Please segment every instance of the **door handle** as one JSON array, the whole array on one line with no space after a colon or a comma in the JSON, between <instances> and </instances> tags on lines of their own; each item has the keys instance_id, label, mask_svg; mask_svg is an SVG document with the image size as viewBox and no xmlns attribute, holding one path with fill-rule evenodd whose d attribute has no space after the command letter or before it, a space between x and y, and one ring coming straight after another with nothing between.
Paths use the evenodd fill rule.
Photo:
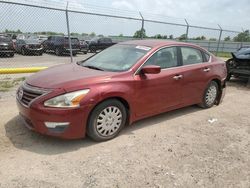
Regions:
<instances>
[{"instance_id":1,"label":"door handle","mask_svg":"<svg viewBox=\"0 0 250 188\"><path fill-rule=\"evenodd\" d=\"M183 75L175 75L173 78L173 79L178 80L183 78Z\"/></svg>"},{"instance_id":2,"label":"door handle","mask_svg":"<svg viewBox=\"0 0 250 188\"><path fill-rule=\"evenodd\" d=\"M210 70L210 68L206 68L202 70L205 72L209 72Z\"/></svg>"}]
</instances>

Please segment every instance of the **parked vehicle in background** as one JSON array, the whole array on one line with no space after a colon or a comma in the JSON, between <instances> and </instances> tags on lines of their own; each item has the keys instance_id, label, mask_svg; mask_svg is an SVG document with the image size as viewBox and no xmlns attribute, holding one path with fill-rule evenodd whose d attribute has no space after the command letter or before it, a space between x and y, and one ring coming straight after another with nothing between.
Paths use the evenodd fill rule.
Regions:
<instances>
[{"instance_id":1,"label":"parked vehicle in background","mask_svg":"<svg viewBox=\"0 0 250 188\"><path fill-rule=\"evenodd\" d=\"M71 139L85 137L86 133L93 139L97 141L104 141L115 138L124 126L140 119L186 106L197 104L203 108L211 108L214 104L218 105L223 99L225 92L226 67L225 62L217 58L204 49L195 45L162 40L139 40L120 43L104 50L96 55L77 63L72 63L53 67L37 73L28 78L18 90L16 99L19 110L24 123L27 127L42 134Z\"/></svg>"},{"instance_id":2,"label":"parked vehicle in background","mask_svg":"<svg viewBox=\"0 0 250 188\"><path fill-rule=\"evenodd\" d=\"M28 38L29 39L36 40L40 43L41 43L48 39L48 36L44 35L33 35Z\"/></svg>"},{"instance_id":3,"label":"parked vehicle in background","mask_svg":"<svg viewBox=\"0 0 250 188\"><path fill-rule=\"evenodd\" d=\"M84 53L84 54L88 54L87 53L89 49L88 43L84 40L79 40L80 44L80 51Z\"/></svg>"},{"instance_id":4,"label":"parked vehicle in background","mask_svg":"<svg viewBox=\"0 0 250 188\"><path fill-rule=\"evenodd\" d=\"M47 40L46 40L42 43L44 47L44 51L47 52L53 52L58 56L62 55L63 54L70 54L70 50L69 41L67 36L49 36ZM75 56L80 50L80 43L78 39L79 38L71 37L72 50L72 54Z\"/></svg>"},{"instance_id":5,"label":"parked vehicle in background","mask_svg":"<svg viewBox=\"0 0 250 188\"><path fill-rule=\"evenodd\" d=\"M96 51L105 49L117 43L112 42L112 39L110 38L103 37L101 38L96 38L92 39L89 43L89 48L90 52L91 52L95 53Z\"/></svg>"},{"instance_id":6,"label":"parked vehicle in background","mask_svg":"<svg viewBox=\"0 0 250 188\"><path fill-rule=\"evenodd\" d=\"M229 79L233 76L235 77L246 78L250 78L250 47L248 46L242 46L237 52L233 53L230 54L232 54L232 58L226 61L227 68L228 72L227 80L231 80Z\"/></svg>"},{"instance_id":7,"label":"parked vehicle in background","mask_svg":"<svg viewBox=\"0 0 250 188\"><path fill-rule=\"evenodd\" d=\"M16 51L17 53L21 53L23 55L33 55L37 54L38 55L42 55L43 53L43 48L41 44L36 40L28 39L19 39L17 40L16 41Z\"/></svg>"},{"instance_id":8,"label":"parked vehicle in background","mask_svg":"<svg viewBox=\"0 0 250 188\"><path fill-rule=\"evenodd\" d=\"M14 48L14 44L11 38L8 36L0 34L0 56L6 56L6 55L10 57L13 57L14 55L15 50Z\"/></svg>"}]
</instances>

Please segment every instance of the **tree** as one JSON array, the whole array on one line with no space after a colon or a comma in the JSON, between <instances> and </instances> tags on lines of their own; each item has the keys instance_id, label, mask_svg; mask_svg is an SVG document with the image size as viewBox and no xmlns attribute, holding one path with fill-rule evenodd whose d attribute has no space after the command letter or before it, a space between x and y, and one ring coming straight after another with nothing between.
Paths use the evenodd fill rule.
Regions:
<instances>
[{"instance_id":1,"label":"tree","mask_svg":"<svg viewBox=\"0 0 250 188\"><path fill-rule=\"evenodd\" d=\"M144 28L142 29L141 29L135 32L134 36L132 37L137 38L146 38L147 36L146 37L146 32Z\"/></svg>"},{"instance_id":2,"label":"tree","mask_svg":"<svg viewBox=\"0 0 250 188\"><path fill-rule=\"evenodd\" d=\"M162 39L164 37L160 34L158 34L153 37L157 39Z\"/></svg>"},{"instance_id":3,"label":"tree","mask_svg":"<svg viewBox=\"0 0 250 188\"><path fill-rule=\"evenodd\" d=\"M210 38L209 41L216 41L218 39L214 38Z\"/></svg>"},{"instance_id":4,"label":"tree","mask_svg":"<svg viewBox=\"0 0 250 188\"><path fill-rule=\"evenodd\" d=\"M123 34L119 34L119 37L123 37Z\"/></svg>"},{"instance_id":5,"label":"tree","mask_svg":"<svg viewBox=\"0 0 250 188\"><path fill-rule=\"evenodd\" d=\"M246 30L246 31L239 33L236 37L235 36L233 40L236 42L250 42L250 35L249 30Z\"/></svg>"},{"instance_id":6,"label":"tree","mask_svg":"<svg viewBox=\"0 0 250 188\"><path fill-rule=\"evenodd\" d=\"M224 41L230 41L231 40L230 36L228 36L224 38Z\"/></svg>"},{"instance_id":7,"label":"tree","mask_svg":"<svg viewBox=\"0 0 250 188\"><path fill-rule=\"evenodd\" d=\"M201 40L206 40L206 37L205 36L201 36Z\"/></svg>"},{"instance_id":8,"label":"tree","mask_svg":"<svg viewBox=\"0 0 250 188\"><path fill-rule=\"evenodd\" d=\"M104 35L100 34L99 33L98 37L104 37Z\"/></svg>"},{"instance_id":9,"label":"tree","mask_svg":"<svg viewBox=\"0 0 250 188\"><path fill-rule=\"evenodd\" d=\"M186 34L182 34L179 38L179 40L186 40L187 39Z\"/></svg>"},{"instance_id":10,"label":"tree","mask_svg":"<svg viewBox=\"0 0 250 188\"><path fill-rule=\"evenodd\" d=\"M172 39L174 38L172 34L169 36L169 39L173 40Z\"/></svg>"},{"instance_id":11,"label":"tree","mask_svg":"<svg viewBox=\"0 0 250 188\"><path fill-rule=\"evenodd\" d=\"M88 35L91 37L95 37L96 36L95 32L93 32Z\"/></svg>"}]
</instances>

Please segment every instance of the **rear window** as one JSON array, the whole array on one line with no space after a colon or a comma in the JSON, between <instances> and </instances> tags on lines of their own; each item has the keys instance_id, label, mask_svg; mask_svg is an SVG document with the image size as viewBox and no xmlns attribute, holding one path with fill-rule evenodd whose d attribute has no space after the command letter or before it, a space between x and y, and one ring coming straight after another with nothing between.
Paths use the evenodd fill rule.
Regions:
<instances>
[{"instance_id":1,"label":"rear window","mask_svg":"<svg viewBox=\"0 0 250 188\"><path fill-rule=\"evenodd\" d=\"M76 38L71 38L71 43L78 43L80 41ZM68 38L64 38L66 40L64 41L68 43Z\"/></svg>"},{"instance_id":2,"label":"rear window","mask_svg":"<svg viewBox=\"0 0 250 188\"><path fill-rule=\"evenodd\" d=\"M0 35L0 41L3 42L11 42L11 38L5 37L1 37Z\"/></svg>"}]
</instances>

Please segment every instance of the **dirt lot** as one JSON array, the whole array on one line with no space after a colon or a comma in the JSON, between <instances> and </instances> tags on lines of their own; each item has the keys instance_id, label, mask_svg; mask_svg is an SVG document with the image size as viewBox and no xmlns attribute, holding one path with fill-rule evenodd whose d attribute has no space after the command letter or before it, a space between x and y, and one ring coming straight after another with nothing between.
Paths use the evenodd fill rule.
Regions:
<instances>
[{"instance_id":1,"label":"dirt lot","mask_svg":"<svg viewBox=\"0 0 250 188\"><path fill-rule=\"evenodd\" d=\"M0 182L0 187L84 187L170 187L239 187L250 188L250 89L245 83L235 80L228 84L226 96L222 104L207 110L203 110L195 106L185 108L137 122L130 126L125 128L118 137L110 141L102 143L96 143L88 139L68 141L42 136L27 130L20 122L15 104L14 89L10 92L0 93ZM214 118L218 120L211 123L207 121Z\"/></svg>"}]
</instances>

